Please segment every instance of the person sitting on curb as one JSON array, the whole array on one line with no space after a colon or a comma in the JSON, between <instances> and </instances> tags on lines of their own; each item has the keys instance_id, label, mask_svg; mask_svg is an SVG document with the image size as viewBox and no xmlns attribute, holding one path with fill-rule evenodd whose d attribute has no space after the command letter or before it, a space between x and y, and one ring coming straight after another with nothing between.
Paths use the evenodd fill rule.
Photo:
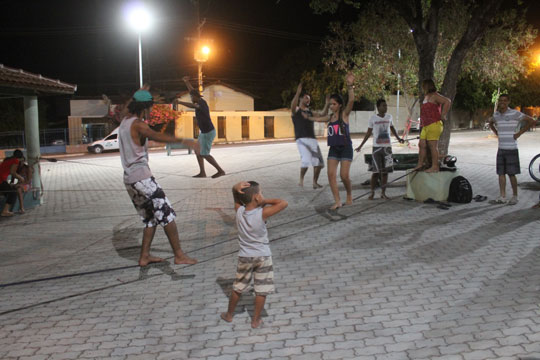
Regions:
<instances>
[{"instance_id":1,"label":"person sitting on curb","mask_svg":"<svg viewBox=\"0 0 540 360\"><path fill-rule=\"evenodd\" d=\"M16 189L20 205L19 213L25 213L24 202L24 193L28 192L31 188L33 172L33 170L24 160L20 163L18 168L17 173L24 178L23 182L18 181L15 185L15 189ZM13 184L15 179L12 176L11 183Z\"/></svg>"},{"instance_id":2,"label":"person sitting on curb","mask_svg":"<svg viewBox=\"0 0 540 360\"><path fill-rule=\"evenodd\" d=\"M6 198L6 203L1 211L0 216L5 217L9 217L14 215L14 213L10 211L16 200L17 196L16 189L12 185L8 183L7 179L11 175L12 178L16 178L18 181L23 182L24 178L16 172L18 168L20 162L24 161L24 156L21 150L16 149L11 157L5 158L1 164L0 162L0 194L3 194Z\"/></svg>"}]
</instances>

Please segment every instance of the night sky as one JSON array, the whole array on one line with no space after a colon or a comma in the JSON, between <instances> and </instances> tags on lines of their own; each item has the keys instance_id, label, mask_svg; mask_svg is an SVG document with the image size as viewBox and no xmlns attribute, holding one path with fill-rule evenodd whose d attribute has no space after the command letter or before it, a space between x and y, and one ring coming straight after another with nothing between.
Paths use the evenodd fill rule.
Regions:
<instances>
[{"instance_id":1,"label":"night sky","mask_svg":"<svg viewBox=\"0 0 540 360\"><path fill-rule=\"evenodd\" d=\"M138 59L137 36L124 22L122 11L126 1L108 0L32 1L14 0L1 2L4 9L1 22L2 48L0 63L78 85L77 96L119 93L136 89L138 82ZM308 47L316 54L313 62L320 62L320 42L332 17L313 15L307 1L274 0L237 1L201 0L199 17L208 19L202 31L202 38L213 38L212 53L204 67L205 81L212 82L219 80L256 93L268 86L275 70L291 50ZM196 36L196 7L191 1L164 0L148 2L157 18L150 32L143 34L143 78L155 87L171 90L185 90L180 78L185 74L196 78L197 68L193 58L194 43L183 38Z\"/></svg>"},{"instance_id":2,"label":"night sky","mask_svg":"<svg viewBox=\"0 0 540 360\"><path fill-rule=\"evenodd\" d=\"M122 13L126 0L3 0L0 18L2 49L0 63L78 85L77 96L98 96L104 93L111 95L130 93L138 87L137 38L135 33L126 26ZM267 93L268 87L287 87L290 83L283 78L281 84L276 84L276 73L292 54L303 53L311 64L321 63L320 43L326 33L329 22L339 19L351 20L351 10L332 15L314 15L307 0L200 0L200 17L208 19L201 35L214 40L210 60L204 66L205 82L210 83L219 80L249 91L259 97L255 102L264 103L260 97ZM185 74L196 78L197 68L193 58L193 44L183 38L196 35L196 8L193 2L186 0L147 1L156 18L153 28L143 36L144 79L157 88L171 92L185 90L180 78ZM529 7L528 22L540 23L540 1L530 0L525 2Z\"/></svg>"}]
</instances>

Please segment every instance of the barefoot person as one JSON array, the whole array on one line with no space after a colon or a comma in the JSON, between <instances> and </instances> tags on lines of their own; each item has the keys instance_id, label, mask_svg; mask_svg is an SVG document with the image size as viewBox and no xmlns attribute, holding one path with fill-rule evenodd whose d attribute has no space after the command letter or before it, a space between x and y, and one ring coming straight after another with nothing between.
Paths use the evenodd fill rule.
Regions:
<instances>
[{"instance_id":1,"label":"barefoot person","mask_svg":"<svg viewBox=\"0 0 540 360\"><path fill-rule=\"evenodd\" d=\"M299 186L303 186L305 174L310 166L313 166L313 188L315 189L323 187L317 183L321 170L324 166L324 161L314 131L314 123L304 118L303 113L313 117L313 113L309 107L311 100L310 94L302 93L302 84L300 83L297 88L297 91L291 103L291 110L296 142L301 158L301 165ZM322 111L316 113L319 116L327 115L328 109L329 98L328 98Z\"/></svg>"},{"instance_id":2,"label":"barefoot person","mask_svg":"<svg viewBox=\"0 0 540 360\"><path fill-rule=\"evenodd\" d=\"M200 154L197 154L197 159L200 170L199 174L192 176L198 178L205 178L206 176L204 161L205 160L213 166L218 171L211 178L217 178L226 174L211 154L210 153L213 141L216 135L216 131L211 119L208 105L199 92L199 91L193 88L189 81L189 76L184 76L183 79L189 91L192 103L177 100L177 103L184 106L195 109L195 114L200 133L198 139L200 147Z\"/></svg>"},{"instance_id":3,"label":"barefoot person","mask_svg":"<svg viewBox=\"0 0 540 360\"><path fill-rule=\"evenodd\" d=\"M516 110L509 108L510 98L509 94L501 94L498 100L498 109L490 120L488 125L498 138L498 149L496 159L496 170L499 181L500 196L489 203L502 204L507 203L506 196L506 175L508 175L511 184L513 195L508 202L509 205L514 205L518 203L518 187L516 175L520 173L520 167L518 146L517 139L531 127L534 122L533 118ZM526 123L517 133L516 130L522 121L526 121Z\"/></svg>"},{"instance_id":4,"label":"barefoot person","mask_svg":"<svg viewBox=\"0 0 540 360\"><path fill-rule=\"evenodd\" d=\"M124 182L128 193L136 209L145 225L139 262L139 266L145 266L151 263L165 261L161 258L150 255L150 247L158 224L163 227L174 253L174 264L194 264L198 261L188 257L181 249L177 227L175 221L176 215L162 189L156 181L148 165L147 139L163 142L175 142L179 141L198 152L198 144L192 140L176 138L166 134L153 131L142 119L144 113L149 112L153 104L153 98L147 90L139 90L134 95L127 107L128 115L122 119L118 133L121 162L124 170Z\"/></svg>"},{"instance_id":5,"label":"barefoot person","mask_svg":"<svg viewBox=\"0 0 540 360\"><path fill-rule=\"evenodd\" d=\"M369 121L368 129L362 142L355 150L359 152L363 146L372 134L374 135L372 157L372 163L369 168L373 173L370 181L371 193L368 199L373 201L376 184L380 179L381 189L381 199L389 199L386 195L386 186L389 172L393 172L393 164L391 140L390 135L390 130L400 143L405 142L399 136L392 122L392 116L387 113L387 102L383 99L378 99L376 105L378 112L376 115L372 115Z\"/></svg>"},{"instance_id":6,"label":"barefoot person","mask_svg":"<svg viewBox=\"0 0 540 360\"><path fill-rule=\"evenodd\" d=\"M12 178L16 178L19 182L23 182L24 178L17 173L17 171L20 162L24 161L24 156L21 150L18 149L14 151L12 156L4 159L0 165L0 195L4 195L6 198L6 202L0 214L3 217L9 217L15 215L10 210L15 203L17 196L15 187L8 183L7 179L11 175Z\"/></svg>"},{"instance_id":7,"label":"barefoot person","mask_svg":"<svg viewBox=\"0 0 540 360\"><path fill-rule=\"evenodd\" d=\"M451 100L443 96L438 93L433 80L428 79L423 81L422 86L424 94L424 100L420 112L420 124L422 128L419 144L419 156L418 163L414 170L421 170L424 166L427 155L428 147L431 155L431 167L424 172L439 172L439 161L438 142L443 130L443 123L446 119L451 105Z\"/></svg>"},{"instance_id":8,"label":"barefoot person","mask_svg":"<svg viewBox=\"0 0 540 360\"><path fill-rule=\"evenodd\" d=\"M354 87L353 89L354 77L351 73L346 76L346 82L348 90L348 101L346 107L341 96L336 94L330 96L329 107L332 114L323 117L309 116L303 112L303 116L309 120L320 122L328 122L328 135L327 139L329 148L330 147L327 160L328 166L327 173L329 182L335 203L330 209L334 210L342 206L337 181L337 168L341 163L340 176L346 190L347 196L346 205L352 204L352 188L351 181L349 176L350 168L353 158L353 149L349 129L349 115L352 110L354 99Z\"/></svg>"},{"instance_id":9,"label":"barefoot person","mask_svg":"<svg viewBox=\"0 0 540 360\"><path fill-rule=\"evenodd\" d=\"M234 205L236 212L236 221L240 248L238 258L236 277L230 297L227 312L221 314L221 318L228 322L232 321L236 306L241 296L249 287L253 277L253 285L256 296L255 300L253 317L251 323L251 328L257 328L262 324L261 313L264 307L266 296L274 292L273 273L273 266L266 225L266 220L286 208L288 204L285 200L277 199L265 199L262 194L260 185L254 181L237 183L233 188Z\"/></svg>"}]
</instances>

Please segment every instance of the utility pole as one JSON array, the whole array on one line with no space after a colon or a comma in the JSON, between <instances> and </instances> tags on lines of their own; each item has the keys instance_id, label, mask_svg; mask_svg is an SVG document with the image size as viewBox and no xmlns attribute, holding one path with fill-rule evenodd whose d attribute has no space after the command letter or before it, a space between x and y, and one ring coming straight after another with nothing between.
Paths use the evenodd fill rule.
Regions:
<instances>
[{"instance_id":1,"label":"utility pole","mask_svg":"<svg viewBox=\"0 0 540 360\"><path fill-rule=\"evenodd\" d=\"M197 19L197 38L187 37L184 40L196 42L194 54L194 58L198 65L198 90L202 95L203 89L203 75L202 71L203 63L207 61L210 53L210 48L206 45L202 45L207 43L211 43L214 41L211 39L201 39L201 33L202 29L206 22L205 17L201 22L200 18L199 5L199 1L196 1Z\"/></svg>"}]
</instances>

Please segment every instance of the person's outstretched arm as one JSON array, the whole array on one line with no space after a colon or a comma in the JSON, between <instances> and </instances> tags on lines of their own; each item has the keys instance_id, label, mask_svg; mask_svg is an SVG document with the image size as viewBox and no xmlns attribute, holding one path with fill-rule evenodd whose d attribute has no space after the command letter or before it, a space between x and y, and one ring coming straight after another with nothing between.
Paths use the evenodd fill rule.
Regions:
<instances>
[{"instance_id":1,"label":"person's outstretched arm","mask_svg":"<svg viewBox=\"0 0 540 360\"><path fill-rule=\"evenodd\" d=\"M325 100L325 104L322 110L319 111L315 114L318 116L324 116L328 115L329 107L329 105L330 95L326 95Z\"/></svg>"},{"instance_id":2,"label":"person's outstretched arm","mask_svg":"<svg viewBox=\"0 0 540 360\"><path fill-rule=\"evenodd\" d=\"M354 102L354 77L355 76L350 73L346 75L346 81L348 92L348 101L343 111L343 121L348 123L348 117L351 112L353 108Z\"/></svg>"},{"instance_id":3,"label":"person's outstretched arm","mask_svg":"<svg viewBox=\"0 0 540 360\"><path fill-rule=\"evenodd\" d=\"M285 209L288 205L288 202L284 200L280 199L264 199L263 207L263 220L265 220L274 215L280 212Z\"/></svg>"},{"instance_id":4,"label":"person's outstretched arm","mask_svg":"<svg viewBox=\"0 0 540 360\"><path fill-rule=\"evenodd\" d=\"M310 116L308 115L304 112L302 112L302 115L305 119L316 122L326 122L330 121L331 115L319 116Z\"/></svg>"},{"instance_id":5,"label":"person's outstretched arm","mask_svg":"<svg viewBox=\"0 0 540 360\"><path fill-rule=\"evenodd\" d=\"M302 83L299 83L296 93L294 97L291 102L290 109L291 109L291 113L294 115L298 106L300 94L302 90Z\"/></svg>"},{"instance_id":6,"label":"person's outstretched arm","mask_svg":"<svg viewBox=\"0 0 540 360\"><path fill-rule=\"evenodd\" d=\"M134 125L137 132L142 136L155 141L167 143L175 143L179 142L188 147L193 149L198 155L199 151L199 146L198 142L192 139L179 138L163 133L157 132L153 130L144 122L139 120L134 122Z\"/></svg>"},{"instance_id":7,"label":"person's outstretched arm","mask_svg":"<svg viewBox=\"0 0 540 360\"><path fill-rule=\"evenodd\" d=\"M176 103L187 107L192 108L199 109L199 104L195 103L180 101L181 100L176 100Z\"/></svg>"},{"instance_id":8,"label":"person's outstretched arm","mask_svg":"<svg viewBox=\"0 0 540 360\"><path fill-rule=\"evenodd\" d=\"M188 91L194 90L194 89L189 80L190 78L189 76L185 76L182 78L185 84L188 89Z\"/></svg>"},{"instance_id":9,"label":"person's outstretched arm","mask_svg":"<svg viewBox=\"0 0 540 360\"><path fill-rule=\"evenodd\" d=\"M363 140L359 146L354 150L358 152L359 152L363 146L372 134L372 128L368 128L368 129L365 135Z\"/></svg>"}]
</instances>

